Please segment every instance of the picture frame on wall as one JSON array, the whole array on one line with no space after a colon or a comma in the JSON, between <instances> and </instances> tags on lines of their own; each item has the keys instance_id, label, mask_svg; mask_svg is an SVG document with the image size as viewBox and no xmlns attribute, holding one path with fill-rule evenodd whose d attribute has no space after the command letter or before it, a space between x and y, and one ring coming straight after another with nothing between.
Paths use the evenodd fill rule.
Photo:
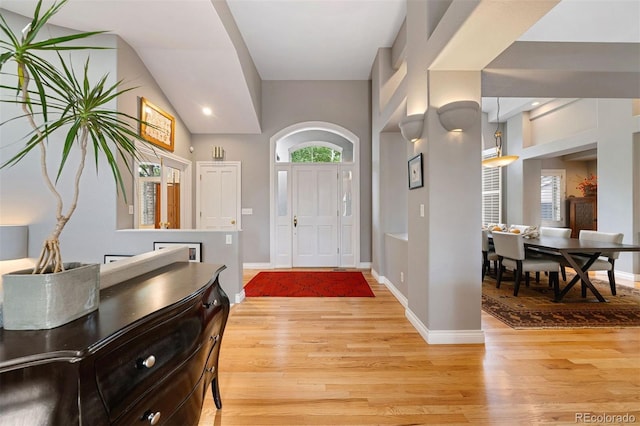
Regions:
<instances>
[{"instance_id":1,"label":"picture frame on wall","mask_svg":"<svg viewBox=\"0 0 640 426\"><path fill-rule=\"evenodd\" d=\"M198 242L154 242L154 250L159 250L166 247L187 246L189 249L189 262L202 262L202 243Z\"/></svg>"},{"instance_id":2,"label":"picture frame on wall","mask_svg":"<svg viewBox=\"0 0 640 426\"><path fill-rule=\"evenodd\" d=\"M422 152L408 160L408 174L409 190L421 187L424 185L423 178L423 169Z\"/></svg>"},{"instance_id":3,"label":"picture frame on wall","mask_svg":"<svg viewBox=\"0 0 640 426\"><path fill-rule=\"evenodd\" d=\"M121 255L109 254L105 254L104 257L104 264L108 264L117 261L131 257L133 255Z\"/></svg>"},{"instance_id":4,"label":"picture frame on wall","mask_svg":"<svg viewBox=\"0 0 640 426\"><path fill-rule=\"evenodd\" d=\"M175 118L143 97L140 97L140 133L141 137L152 144L171 152L174 152L175 124Z\"/></svg>"}]
</instances>

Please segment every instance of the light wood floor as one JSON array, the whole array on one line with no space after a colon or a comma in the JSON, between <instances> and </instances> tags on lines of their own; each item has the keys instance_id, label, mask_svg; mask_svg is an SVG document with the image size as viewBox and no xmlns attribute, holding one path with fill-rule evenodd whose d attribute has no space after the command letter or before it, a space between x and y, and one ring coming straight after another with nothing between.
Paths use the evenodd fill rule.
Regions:
<instances>
[{"instance_id":1,"label":"light wood floor","mask_svg":"<svg viewBox=\"0 0 640 426\"><path fill-rule=\"evenodd\" d=\"M406 319L404 309L384 286L376 283L369 273L364 273L377 297L373 298L250 298L232 308L222 343L219 372L223 408L217 411L209 394L199 425L431 425L440 424L515 425L576 424L576 416L585 413L592 416L632 414L640 424L640 329L513 330L483 312L482 325L485 335L485 345L428 345ZM258 271L245 271L245 281Z\"/></svg>"}]
</instances>

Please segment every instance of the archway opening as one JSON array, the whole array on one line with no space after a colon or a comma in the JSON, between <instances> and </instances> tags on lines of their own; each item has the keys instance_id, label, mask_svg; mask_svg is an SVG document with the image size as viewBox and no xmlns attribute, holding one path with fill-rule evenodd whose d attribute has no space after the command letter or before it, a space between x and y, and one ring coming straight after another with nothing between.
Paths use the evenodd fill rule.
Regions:
<instances>
[{"instance_id":1,"label":"archway opening","mask_svg":"<svg viewBox=\"0 0 640 426\"><path fill-rule=\"evenodd\" d=\"M358 163L359 138L343 127L328 122L305 122L295 124L280 131L271 138L271 265L276 267L315 266L357 266L359 262L359 167Z\"/></svg>"}]
</instances>

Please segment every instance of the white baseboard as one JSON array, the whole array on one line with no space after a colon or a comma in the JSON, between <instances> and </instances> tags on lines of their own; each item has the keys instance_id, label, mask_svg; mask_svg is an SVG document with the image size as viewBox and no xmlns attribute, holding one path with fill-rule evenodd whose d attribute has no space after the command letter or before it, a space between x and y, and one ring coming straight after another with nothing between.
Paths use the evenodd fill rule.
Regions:
<instances>
[{"instance_id":1,"label":"white baseboard","mask_svg":"<svg viewBox=\"0 0 640 426\"><path fill-rule=\"evenodd\" d=\"M273 265L269 263L243 263L243 269L255 270L260 269L268 270L269 269L275 269ZM360 262L358 265L357 269L363 269L367 270L371 268L371 262Z\"/></svg>"},{"instance_id":2,"label":"white baseboard","mask_svg":"<svg viewBox=\"0 0 640 426\"><path fill-rule=\"evenodd\" d=\"M484 344L484 332L481 330L429 330L410 309L406 308L405 314L409 321L428 344Z\"/></svg>"},{"instance_id":3,"label":"white baseboard","mask_svg":"<svg viewBox=\"0 0 640 426\"><path fill-rule=\"evenodd\" d=\"M269 263L243 263L243 269L273 269L272 265Z\"/></svg>"},{"instance_id":4,"label":"white baseboard","mask_svg":"<svg viewBox=\"0 0 640 426\"><path fill-rule=\"evenodd\" d=\"M627 272L621 271L615 271L616 285L623 285L627 287L634 287L633 282L640 281L640 274L635 274ZM595 271L596 278L604 280L608 282L608 276L606 271ZM624 282L619 282L618 278L624 280Z\"/></svg>"},{"instance_id":5,"label":"white baseboard","mask_svg":"<svg viewBox=\"0 0 640 426\"><path fill-rule=\"evenodd\" d=\"M384 277L382 277L383 281L382 283L387 287L387 288L401 304L405 309L408 307L408 300L397 288L394 284Z\"/></svg>"},{"instance_id":6,"label":"white baseboard","mask_svg":"<svg viewBox=\"0 0 640 426\"><path fill-rule=\"evenodd\" d=\"M244 289L239 293L235 294L234 300L232 304L238 304L243 302L246 297L245 298L245 293Z\"/></svg>"},{"instance_id":7,"label":"white baseboard","mask_svg":"<svg viewBox=\"0 0 640 426\"><path fill-rule=\"evenodd\" d=\"M384 276L380 276L376 270L375 269L371 269L371 273L375 280L380 284L384 284L385 277Z\"/></svg>"}]
</instances>

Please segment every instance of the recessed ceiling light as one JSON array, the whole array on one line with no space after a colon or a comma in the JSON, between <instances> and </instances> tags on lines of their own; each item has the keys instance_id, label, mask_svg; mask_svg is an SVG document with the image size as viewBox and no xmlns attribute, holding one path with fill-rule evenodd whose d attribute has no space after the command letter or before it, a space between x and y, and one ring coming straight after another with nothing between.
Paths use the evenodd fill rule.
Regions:
<instances>
[{"instance_id":1,"label":"recessed ceiling light","mask_svg":"<svg viewBox=\"0 0 640 426\"><path fill-rule=\"evenodd\" d=\"M207 107L206 107L202 108L202 110L203 114L208 116L212 115L212 111L211 108Z\"/></svg>"},{"instance_id":2,"label":"recessed ceiling light","mask_svg":"<svg viewBox=\"0 0 640 426\"><path fill-rule=\"evenodd\" d=\"M540 104L540 102L536 101L535 101L531 103L532 106L536 106Z\"/></svg>"}]
</instances>

